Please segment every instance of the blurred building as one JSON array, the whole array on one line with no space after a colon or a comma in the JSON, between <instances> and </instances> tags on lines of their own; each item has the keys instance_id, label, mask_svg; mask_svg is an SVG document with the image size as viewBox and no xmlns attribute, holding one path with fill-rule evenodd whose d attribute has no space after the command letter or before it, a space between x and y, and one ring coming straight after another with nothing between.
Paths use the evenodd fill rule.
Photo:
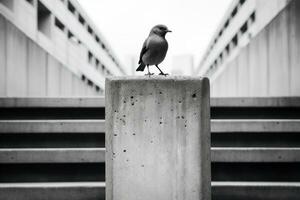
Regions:
<instances>
[{"instance_id":1,"label":"blurred building","mask_svg":"<svg viewBox=\"0 0 300 200\"><path fill-rule=\"evenodd\" d=\"M174 75L192 75L193 73L193 69L194 63L193 56L189 54L185 54L187 55L181 55L173 56L172 61L172 69L171 74Z\"/></svg>"},{"instance_id":2,"label":"blurred building","mask_svg":"<svg viewBox=\"0 0 300 200\"><path fill-rule=\"evenodd\" d=\"M295 0L274 0L270 1L254 0L234 0L228 10L216 31L197 69L197 74L210 77L212 94L214 96L295 96L300 95L300 82L297 75L300 71L299 61L300 27L300 2Z\"/></svg>"},{"instance_id":3,"label":"blurred building","mask_svg":"<svg viewBox=\"0 0 300 200\"><path fill-rule=\"evenodd\" d=\"M76 0L0 0L0 96L68 96L99 95L103 94L105 81L105 76L112 75L123 75L125 72L115 53L96 26L90 19L80 5Z\"/></svg>"}]
</instances>

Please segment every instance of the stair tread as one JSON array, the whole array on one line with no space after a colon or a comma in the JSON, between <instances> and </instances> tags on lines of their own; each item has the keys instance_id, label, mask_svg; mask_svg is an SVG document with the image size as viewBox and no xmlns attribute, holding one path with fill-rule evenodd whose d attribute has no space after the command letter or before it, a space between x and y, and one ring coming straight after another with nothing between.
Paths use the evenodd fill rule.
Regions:
<instances>
[{"instance_id":1,"label":"stair tread","mask_svg":"<svg viewBox=\"0 0 300 200\"><path fill-rule=\"evenodd\" d=\"M56 188L75 187L99 187L104 188L105 186L105 182L29 182L27 183L0 183L0 188L46 188L44 187L51 188L49 187Z\"/></svg>"},{"instance_id":2,"label":"stair tread","mask_svg":"<svg viewBox=\"0 0 300 200\"><path fill-rule=\"evenodd\" d=\"M65 132L76 133L99 133L105 131L105 120L0 120L0 133L56 133Z\"/></svg>"},{"instance_id":3,"label":"stair tread","mask_svg":"<svg viewBox=\"0 0 300 200\"><path fill-rule=\"evenodd\" d=\"M300 120L298 119L272 119L268 120L264 119L256 120L245 120L241 119L243 120L212 120L211 123L211 132L217 132L221 133L224 132L300 132Z\"/></svg>"},{"instance_id":4,"label":"stair tread","mask_svg":"<svg viewBox=\"0 0 300 200\"><path fill-rule=\"evenodd\" d=\"M29 182L27 183L0 183L0 188L4 188L13 187L19 188L23 187L25 188L36 187L36 188L43 187L41 188L48 187L105 187L105 182ZM260 182L228 181L212 181L211 183L212 187L265 187L300 187L300 182Z\"/></svg>"},{"instance_id":5,"label":"stair tread","mask_svg":"<svg viewBox=\"0 0 300 200\"><path fill-rule=\"evenodd\" d=\"M0 149L0 163L30 163L41 162L43 163L54 162L105 162L105 148L9 148ZM241 147L235 148L231 148L213 147L211 152L212 162L300 162L300 148L265 148L255 147L245 148Z\"/></svg>"},{"instance_id":6,"label":"stair tread","mask_svg":"<svg viewBox=\"0 0 300 200\"><path fill-rule=\"evenodd\" d=\"M213 147L211 153L212 162L300 162L300 148L293 148L288 147L282 148L283 147L278 148L274 147L275 148L255 147L236 147L232 148L230 147Z\"/></svg>"},{"instance_id":7,"label":"stair tread","mask_svg":"<svg viewBox=\"0 0 300 200\"><path fill-rule=\"evenodd\" d=\"M211 185L213 186L211 187L300 187L300 182L253 182L229 181L212 181Z\"/></svg>"},{"instance_id":8,"label":"stair tread","mask_svg":"<svg viewBox=\"0 0 300 200\"><path fill-rule=\"evenodd\" d=\"M19 132L23 133L38 132L42 133L59 132L71 132L75 133L90 132L104 132L105 128L105 120L0 120L0 133L14 132L15 133ZM225 132L300 132L300 120L212 120L211 125L211 131L220 133Z\"/></svg>"},{"instance_id":9,"label":"stair tread","mask_svg":"<svg viewBox=\"0 0 300 200\"><path fill-rule=\"evenodd\" d=\"M300 97L254 97L256 98L250 97L225 97L223 98L211 98L211 106L214 107L300 107Z\"/></svg>"},{"instance_id":10,"label":"stair tread","mask_svg":"<svg viewBox=\"0 0 300 200\"><path fill-rule=\"evenodd\" d=\"M16 148L12 149L0 149L0 163L96 163L105 162L105 148Z\"/></svg>"}]
</instances>

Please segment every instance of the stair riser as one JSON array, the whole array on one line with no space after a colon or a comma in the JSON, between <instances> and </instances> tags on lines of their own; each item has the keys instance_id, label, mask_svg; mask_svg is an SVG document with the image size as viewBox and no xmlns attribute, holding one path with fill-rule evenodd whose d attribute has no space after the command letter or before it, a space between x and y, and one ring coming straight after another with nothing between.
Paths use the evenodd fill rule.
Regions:
<instances>
[{"instance_id":1,"label":"stair riser","mask_svg":"<svg viewBox=\"0 0 300 200\"><path fill-rule=\"evenodd\" d=\"M211 119L300 119L300 108L298 107L246 107L212 107L211 110Z\"/></svg>"},{"instance_id":2,"label":"stair riser","mask_svg":"<svg viewBox=\"0 0 300 200\"><path fill-rule=\"evenodd\" d=\"M42 199L55 200L64 200L68 199L73 200L104 200L105 198L105 188L103 187L47 187L44 188L40 187L28 187L30 188L22 187L12 187L10 188L0 188L0 194L1 192L0 199L2 200L6 199L23 200Z\"/></svg>"},{"instance_id":3,"label":"stair riser","mask_svg":"<svg viewBox=\"0 0 300 200\"><path fill-rule=\"evenodd\" d=\"M249 182L258 181L266 181L289 182L300 182L300 163L212 163L212 181L251 181Z\"/></svg>"},{"instance_id":4,"label":"stair riser","mask_svg":"<svg viewBox=\"0 0 300 200\"><path fill-rule=\"evenodd\" d=\"M252 200L281 200L285 199L292 200L298 200L300 195L300 188L298 187L237 187L226 186L222 187L212 187L212 200L245 200L243 199Z\"/></svg>"},{"instance_id":5,"label":"stair riser","mask_svg":"<svg viewBox=\"0 0 300 200\"><path fill-rule=\"evenodd\" d=\"M31 119L35 120L50 119L104 119L105 117L105 110L103 107L93 108L33 108L28 107L24 108L0 108L0 120L10 119L14 120L23 119L29 120Z\"/></svg>"},{"instance_id":6,"label":"stair riser","mask_svg":"<svg viewBox=\"0 0 300 200\"><path fill-rule=\"evenodd\" d=\"M1 112L0 120L9 119L105 119L105 108L101 107L91 108L42 108L31 108L28 107L24 108L0 108L0 114ZM221 107L211 107L211 119L300 119L300 108L287 107L279 108L275 107L265 108L257 108L247 107L243 108Z\"/></svg>"},{"instance_id":7,"label":"stair riser","mask_svg":"<svg viewBox=\"0 0 300 200\"><path fill-rule=\"evenodd\" d=\"M72 148L84 148L91 147L95 148L96 147L100 148L105 147L105 133L59 133L55 134L51 133L17 133L15 134L9 133L5 134L0 134L0 148L61 148L65 147Z\"/></svg>"},{"instance_id":8,"label":"stair riser","mask_svg":"<svg viewBox=\"0 0 300 200\"><path fill-rule=\"evenodd\" d=\"M0 164L0 183L11 182L73 182L96 181L105 181L105 163L72 163L74 164L66 163L52 164L46 163L48 164Z\"/></svg>"},{"instance_id":9,"label":"stair riser","mask_svg":"<svg viewBox=\"0 0 300 200\"><path fill-rule=\"evenodd\" d=\"M0 148L60 148L67 147L72 148L79 147L77 148L92 147L105 147L105 133L59 133L55 134L51 133L14 133L16 134L9 133L3 134L3 132L0 136ZM287 133L281 132L283 133L211 133L211 146L214 147L300 147L300 133Z\"/></svg>"},{"instance_id":10,"label":"stair riser","mask_svg":"<svg viewBox=\"0 0 300 200\"><path fill-rule=\"evenodd\" d=\"M250 133L252 132L244 133L239 132L233 133L227 132L229 133L212 133L211 136L211 146L214 147L300 147L300 132L291 133L281 132L266 132Z\"/></svg>"},{"instance_id":11,"label":"stair riser","mask_svg":"<svg viewBox=\"0 0 300 200\"><path fill-rule=\"evenodd\" d=\"M6 133L2 133L0 136L0 148L61 148L65 147L74 148L76 147L80 148L89 147L105 147L105 133L59 133L55 134L51 133ZM283 133L211 133L211 146L214 147L300 147L300 133L287 133L281 132Z\"/></svg>"},{"instance_id":12,"label":"stair riser","mask_svg":"<svg viewBox=\"0 0 300 200\"><path fill-rule=\"evenodd\" d=\"M60 164L0 164L0 182L45 182L49 181L51 182L55 181L60 182L87 181L105 181L105 172L104 163L90 163L78 164L62 163ZM212 181L265 181L288 182L300 182L300 171L299 173L300 163L212 163Z\"/></svg>"}]
</instances>

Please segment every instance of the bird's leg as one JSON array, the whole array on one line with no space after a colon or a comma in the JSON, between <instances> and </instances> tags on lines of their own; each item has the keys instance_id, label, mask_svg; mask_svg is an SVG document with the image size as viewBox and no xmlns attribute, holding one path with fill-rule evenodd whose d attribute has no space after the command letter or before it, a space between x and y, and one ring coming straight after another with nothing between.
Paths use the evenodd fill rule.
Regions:
<instances>
[{"instance_id":1,"label":"bird's leg","mask_svg":"<svg viewBox=\"0 0 300 200\"><path fill-rule=\"evenodd\" d=\"M158 66L159 65L154 65L159 69L160 73L159 75L162 75L167 76L168 74L163 72Z\"/></svg>"},{"instance_id":2,"label":"bird's leg","mask_svg":"<svg viewBox=\"0 0 300 200\"><path fill-rule=\"evenodd\" d=\"M149 77L155 73L150 73L149 66L150 65L147 65L148 73L149 74L144 74L149 76Z\"/></svg>"}]
</instances>

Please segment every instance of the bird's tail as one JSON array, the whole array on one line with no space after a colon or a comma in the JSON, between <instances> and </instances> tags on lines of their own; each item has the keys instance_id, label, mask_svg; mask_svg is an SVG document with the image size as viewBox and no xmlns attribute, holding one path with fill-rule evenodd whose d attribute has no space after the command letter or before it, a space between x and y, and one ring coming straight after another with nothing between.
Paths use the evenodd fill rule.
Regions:
<instances>
[{"instance_id":1,"label":"bird's tail","mask_svg":"<svg viewBox=\"0 0 300 200\"><path fill-rule=\"evenodd\" d=\"M140 62L140 63L139 67L135 70L138 71L144 71L144 70L146 66L143 62Z\"/></svg>"}]
</instances>

